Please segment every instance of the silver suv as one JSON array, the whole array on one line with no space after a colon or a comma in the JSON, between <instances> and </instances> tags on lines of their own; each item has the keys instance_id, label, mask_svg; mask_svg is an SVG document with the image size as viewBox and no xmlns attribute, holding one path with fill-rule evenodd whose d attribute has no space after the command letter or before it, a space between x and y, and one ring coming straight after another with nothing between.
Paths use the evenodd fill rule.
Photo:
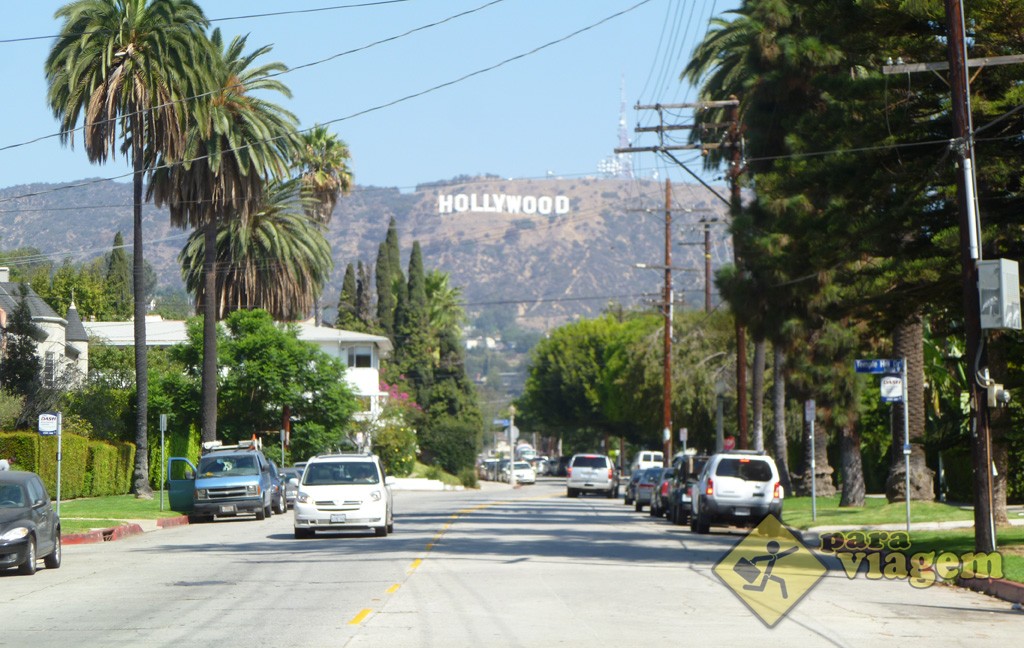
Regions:
<instances>
[{"instance_id":1,"label":"silver suv","mask_svg":"<svg viewBox=\"0 0 1024 648\"><path fill-rule=\"evenodd\" d=\"M614 464L608 456L596 454L577 454L572 456L567 467L567 496L573 498L584 492L604 492L608 498L616 498L619 494L619 480Z\"/></svg>"},{"instance_id":2,"label":"silver suv","mask_svg":"<svg viewBox=\"0 0 1024 648\"><path fill-rule=\"evenodd\" d=\"M735 451L713 455L704 466L693 489L691 506L690 529L696 533L706 534L713 523L749 527L758 525L768 514L772 514L781 520L784 493L780 483L778 470L773 459L761 452L747 451Z\"/></svg>"}]
</instances>

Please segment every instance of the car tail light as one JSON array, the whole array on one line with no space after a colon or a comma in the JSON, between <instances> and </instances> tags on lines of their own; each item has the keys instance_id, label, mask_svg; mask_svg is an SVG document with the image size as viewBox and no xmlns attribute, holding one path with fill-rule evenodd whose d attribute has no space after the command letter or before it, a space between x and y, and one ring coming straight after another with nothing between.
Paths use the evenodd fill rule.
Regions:
<instances>
[{"instance_id":1,"label":"car tail light","mask_svg":"<svg viewBox=\"0 0 1024 648\"><path fill-rule=\"evenodd\" d=\"M614 469L609 469L608 472L608 479L611 480L614 478Z\"/></svg>"},{"instance_id":2,"label":"car tail light","mask_svg":"<svg viewBox=\"0 0 1024 648\"><path fill-rule=\"evenodd\" d=\"M691 485L687 485L685 490L686 496L691 497L692 497L692 487Z\"/></svg>"},{"instance_id":3,"label":"car tail light","mask_svg":"<svg viewBox=\"0 0 1024 648\"><path fill-rule=\"evenodd\" d=\"M669 486L668 482L664 482L661 486L661 493L663 496L667 496L668 492L668 486Z\"/></svg>"},{"instance_id":4,"label":"car tail light","mask_svg":"<svg viewBox=\"0 0 1024 648\"><path fill-rule=\"evenodd\" d=\"M705 491L706 496L707 495L713 495L714 493L713 480L709 478L707 484Z\"/></svg>"},{"instance_id":5,"label":"car tail light","mask_svg":"<svg viewBox=\"0 0 1024 648\"><path fill-rule=\"evenodd\" d=\"M773 489L773 498L777 498L776 499L780 498L781 494L781 484L780 482L776 482Z\"/></svg>"},{"instance_id":6,"label":"car tail light","mask_svg":"<svg viewBox=\"0 0 1024 648\"><path fill-rule=\"evenodd\" d=\"M572 467L567 467L566 469L566 473L567 477L571 477L572 473Z\"/></svg>"}]
</instances>

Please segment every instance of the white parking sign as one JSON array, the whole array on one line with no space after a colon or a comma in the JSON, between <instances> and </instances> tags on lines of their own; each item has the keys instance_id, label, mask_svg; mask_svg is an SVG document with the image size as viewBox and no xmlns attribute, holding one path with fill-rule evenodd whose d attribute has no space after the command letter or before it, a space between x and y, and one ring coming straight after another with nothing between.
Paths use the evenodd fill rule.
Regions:
<instances>
[{"instance_id":1,"label":"white parking sign","mask_svg":"<svg viewBox=\"0 0 1024 648\"><path fill-rule=\"evenodd\" d=\"M38 431L40 435L47 436L52 436L57 434L59 421L58 414L54 413L43 413L39 415L38 424Z\"/></svg>"},{"instance_id":2,"label":"white parking sign","mask_svg":"<svg viewBox=\"0 0 1024 648\"><path fill-rule=\"evenodd\" d=\"M902 402L903 392L903 384L900 376L895 376L887 375L882 378L880 387L881 393L881 398L882 402L887 403Z\"/></svg>"}]
</instances>

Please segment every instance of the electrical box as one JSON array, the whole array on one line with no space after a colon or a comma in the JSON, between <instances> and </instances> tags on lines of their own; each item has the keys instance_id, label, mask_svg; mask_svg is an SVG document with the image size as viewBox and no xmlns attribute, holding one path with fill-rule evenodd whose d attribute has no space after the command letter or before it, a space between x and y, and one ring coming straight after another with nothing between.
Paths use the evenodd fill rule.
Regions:
<instances>
[{"instance_id":1,"label":"electrical box","mask_svg":"<svg viewBox=\"0 0 1024 648\"><path fill-rule=\"evenodd\" d=\"M1017 261L1002 259L977 261L981 329L1021 329L1021 300L1019 282L1019 270Z\"/></svg>"}]
</instances>

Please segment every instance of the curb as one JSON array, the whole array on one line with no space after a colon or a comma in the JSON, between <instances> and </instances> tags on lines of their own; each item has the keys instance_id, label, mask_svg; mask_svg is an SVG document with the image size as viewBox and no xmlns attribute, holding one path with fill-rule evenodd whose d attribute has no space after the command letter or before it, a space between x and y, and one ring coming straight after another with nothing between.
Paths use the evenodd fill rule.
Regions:
<instances>
[{"instance_id":1,"label":"curb","mask_svg":"<svg viewBox=\"0 0 1024 648\"><path fill-rule=\"evenodd\" d=\"M1024 584L1002 579L984 578L974 578L970 579L958 578L956 584L962 587L989 595L1019 605L1024 605Z\"/></svg>"},{"instance_id":2,"label":"curb","mask_svg":"<svg viewBox=\"0 0 1024 648\"><path fill-rule=\"evenodd\" d=\"M65 545L73 545L99 543L119 540L128 537L145 533L144 529L137 523L126 523L119 526L92 530L87 532L61 535L61 542ZM170 518L161 518L156 520L156 525L158 529L185 525L189 524L187 516L179 516Z\"/></svg>"}]
</instances>

